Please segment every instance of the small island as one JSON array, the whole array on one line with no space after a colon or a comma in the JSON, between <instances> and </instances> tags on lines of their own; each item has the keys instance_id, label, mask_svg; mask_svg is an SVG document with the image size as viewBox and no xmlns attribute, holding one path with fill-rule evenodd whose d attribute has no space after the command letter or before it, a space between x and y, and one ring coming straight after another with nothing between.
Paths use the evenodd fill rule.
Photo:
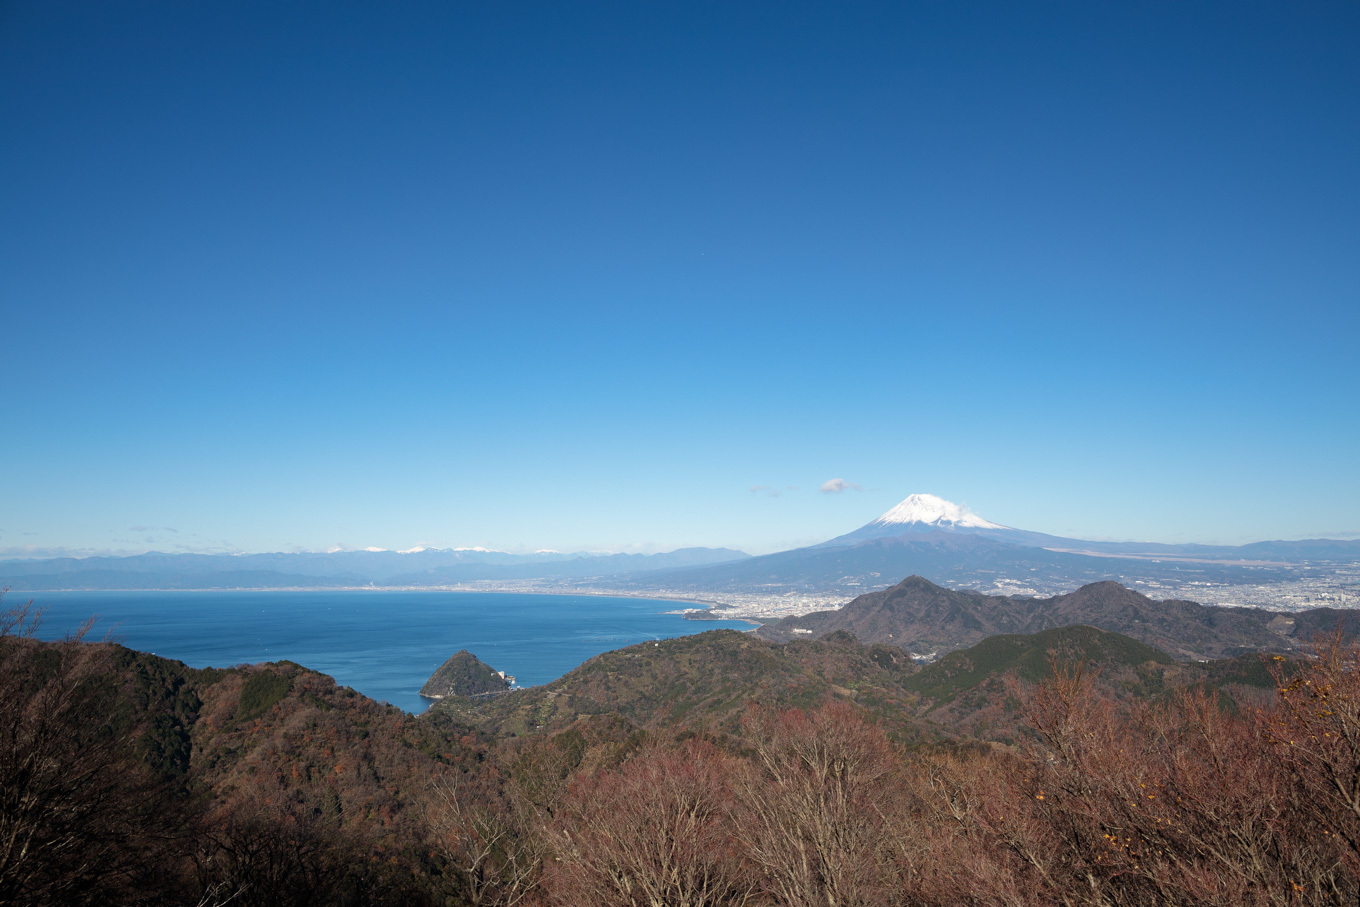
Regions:
<instances>
[{"instance_id":1,"label":"small island","mask_svg":"<svg viewBox=\"0 0 1360 907\"><path fill-rule=\"evenodd\" d=\"M515 682L514 677L492 668L466 650L460 650L452 656L431 675L419 692L422 697L430 699L441 699L451 696L480 696L508 692Z\"/></svg>"}]
</instances>

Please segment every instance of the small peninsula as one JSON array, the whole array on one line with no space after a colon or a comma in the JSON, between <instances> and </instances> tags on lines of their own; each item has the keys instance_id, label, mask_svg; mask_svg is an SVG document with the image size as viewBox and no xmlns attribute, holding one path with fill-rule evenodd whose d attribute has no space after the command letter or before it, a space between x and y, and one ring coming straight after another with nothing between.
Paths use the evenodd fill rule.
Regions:
<instances>
[{"instance_id":1,"label":"small peninsula","mask_svg":"<svg viewBox=\"0 0 1360 907\"><path fill-rule=\"evenodd\" d=\"M511 689L515 678L490 667L467 650L459 650L433 673L419 691L421 696L430 699L442 699L449 696L475 696L505 692Z\"/></svg>"}]
</instances>

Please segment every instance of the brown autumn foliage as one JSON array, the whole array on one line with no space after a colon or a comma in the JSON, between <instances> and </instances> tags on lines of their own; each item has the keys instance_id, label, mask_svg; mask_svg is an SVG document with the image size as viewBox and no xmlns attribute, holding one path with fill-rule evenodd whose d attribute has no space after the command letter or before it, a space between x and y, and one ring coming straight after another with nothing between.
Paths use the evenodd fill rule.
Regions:
<instances>
[{"instance_id":1,"label":"brown autumn foliage","mask_svg":"<svg viewBox=\"0 0 1360 907\"><path fill-rule=\"evenodd\" d=\"M603 907L711 907L754 903L756 880L735 847L731 784L736 773L733 759L707 744L693 740L676 749L646 748L617 771L580 775L573 783L547 836L554 856L547 866L545 882L554 903L566 905L594 904Z\"/></svg>"},{"instance_id":2,"label":"brown autumn foliage","mask_svg":"<svg viewBox=\"0 0 1360 907\"><path fill-rule=\"evenodd\" d=\"M436 865L431 882L436 891L455 903L506 907L539 902L542 894L538 884L542 872L545 848L532 805L516 791L487 789L488 784L495 785L496 778L446 773L431 780L423 811ZM480 783L481 790L470 789Z\"/></svg>"},{"instance_id":3,"label":"brown autumn foliage","mask_svg":"<svg viewBox=\"0 0 1360 907\"><path fill-rule=\"evenodd\" d=\"M108 648L83 643L87 628L52 645L33 638L42 616L28 605L0 612L0 903L95 904L153 902L177 892L180 879L175 871L189 818L180 799L133 753L134 729L117 726L106 718L113 695Z\"/></svg>"},{"instance_id":4,"label":"brown autumn foliage","mask_svg":"<svg viewBox=\"0 0 1360 907\"><path fill-rule=\"evenodd\" d=\"M1267 735L1274 746L1274 751L1299 789L1308 793L1300 804L1314 830L1338 843L1350 877L1360 876L1360 649L1345 646L1339 633L1322 640L1317 647L1317 658L1304 670L1286 677L1279 659L1275 667L1280 706L1267 716Z\"/></svg>"},{"instance_id":5,"label":"brown autumn foliage","mask_svg":"<svg viewBox=\"0 0 1360 907\"><path fill-rule=\"evenodd\" d=\"M898 751L848 705L779 713L752 710L743 725L749 750L741 755L692 748L681 761L656 751L615 773L598 774L575 792L584 809L562 814L555 851L568 868L552 868L545 882L561 903L655 904L669 901L640 895L663 862L645 864L644 856L676 835L643 807L625 816L620 804L661 795L654 773L659 765L692 778L704 762L704 791L730 791L736 808L706 810L704 834L688 837L744 864L756 891L723 903L802 905L991 904L1176 905L1277 905L1353 903L1359 891L1354 864L1359 779L1360 680L1355 651L1323 646L1318 657L1282 684L1277 706L1242 710L1202 690L1186 689L1161 702L1118 705L1098 695L1086 667L1056 665L1049 681L1018 691L1033 738L1025 747L966 753ZM607 881L611 895L579 885L580 872ZM702 865L702 853L689 850L684 865ZM589 832L589 859L577 842Z\"/></svg>"},{"instance_id":6,"label":"brown autumn foliage","mask_svg":"<svg viewBox=\"0 0 1360 907\"><path fill-rule=\"evenodd\" d=\"M946 806L966 836L990 852L968 862L987 874L1014 878L1036 903L1107 904L1281 904L1337 902L1354 889L1354 875L1341 871L1338 849L1311 825L1302 806L1314 793L1296 784L1272 750L1261 712L1234 716L1206 693L1185 690L1164 704L1138 704L1122 712L1090 694L1090 676L1079 668L1056 670L1052 680L1025 694L1025 711L1038 739L1027 750L963 768L945 783Z\"/></svg>"},{"instance_id":7,"label":"brown autumn foliage","mask_svg":"<svg viewBox=\"0 0 1360 907\"><path fill-rule=\"evenodd\" d=\"M738 845L758 871L762 892L776 903L833 907L887 903L886 890L900 885L898 859L890 829L901 820L897 758L882 731L866 723L849 705L838 702L810 712L790 711L775 714L752 708L742 725L755 753L736 781L736 794L741 806Z\"/></svg>"},{"instance_id":8,"label":"brown autumn foliage","mask_svg":"<svg viewBox=\"0 0 1360 907\"><path fill-rule=\"evenodd\" d=\"M1028 732L1021 745L906 748L852 703L832 702L806 709L748 708L737 729L675 736L653 724L647 731L617 713L581 718L563 730L499 740L442 719L416 719L338 688L327 678L288 664L199 672L109 645L32 639L33 613L17 607L0 624L0 903L579 905L708 905L866 907L921 905L1311 905L1355 903L1360 887L1360 652L1331 638L1303 663L1276 662L1276 696L1270 703L1187 687L1154 700L1111 701L1088 663L1058 663L1038 685L1013 684Z\"/></svg>"}]
</instances>

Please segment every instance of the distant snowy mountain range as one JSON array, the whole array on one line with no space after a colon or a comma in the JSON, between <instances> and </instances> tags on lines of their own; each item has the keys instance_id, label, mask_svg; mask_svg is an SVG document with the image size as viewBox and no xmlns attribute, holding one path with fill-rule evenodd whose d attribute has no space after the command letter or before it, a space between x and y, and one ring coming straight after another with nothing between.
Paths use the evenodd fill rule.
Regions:
<instances>
[{"instance_id":1,"label":"distant snowy mountain range","mask_svg":"<svg viewBox=\"0 0 1360 907\"><path fill-rule=\"evenodd\" d=\"M890 586L913 574L961 588L1066 588L1106 579L1189 582L1278 583L1297 578L1315 565L1360 565L1360 541L1322 540L1260 542L1238 547L1102 542L1063 538L996 524L962 506L930 494L913 494L878 518L853 531L813 546L755 557L731 549L689 548L656 555L540 552L522 555L479 548L344 551L237 555L149 554L131 556L0 560L0 585L16 590L344 587L422 587L535 583L565 590L584 587L640 593L756 595L849 594Z\"/></svg>"},{"instance_id":2,"label":"distant snowy mountain range","mask_svg":"<svg viewBox=\"0 0 1360 907\"><path fill-rule=\"evenodd\" d=\"M955 503L927 494L913 494L878 518L849 533L812 546L719 564L675 569L618 579L619 585L641 591L646 587L690 594L773 595L853 594L889 586L910 575L925 576L942 585L1010 594L1049 594L1108 579L1181 589L1198 584L1277 585L1339 572L1360 581L1360 540L1265 541L1242 546L1175 545L1154 543L1098 542L1066 538L1004 526L988 520Z\"/></svg>"},{"instance_id":3,"label":"distant snowy mountain range","mask_svg":"<svg viewBox=\"0 0 1360 907\"><path fill-rule=\"evenodd\" d=\"M495 581L558 580L714 564L748 557L744 552L718 548L686 548L659 554L601 554L543 551L521 555L477 547L448 549L419 548L401 552L377 549L312 553L279 553L228 555L150 553L123 557L106 556L0 560L0 589L8 585L17 591L57 590L294 588L302 587L439 586Z\"/></svg>"}]
</instances>

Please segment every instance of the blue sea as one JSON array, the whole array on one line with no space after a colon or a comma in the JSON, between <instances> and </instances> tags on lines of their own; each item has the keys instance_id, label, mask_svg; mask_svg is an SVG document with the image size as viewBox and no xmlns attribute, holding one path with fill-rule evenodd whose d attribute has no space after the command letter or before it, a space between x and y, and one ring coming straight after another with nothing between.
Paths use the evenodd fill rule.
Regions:
<instances>
[{"instance_id":1,"label":"blue sea","mask_svg":"<svg viewBox=\"0 0 1360 907\"><path fill-rule=\"evenodd\" d=\"M421 591L257 592L89 592L31 593L35 606L48 609L38 635L46 639L59 638L93 615L99 618L89 640L111 635L121 644L200 667L289 660L324 673L370 697L416 713L428 706L417 690L452 653L465 648L496 669L515 676L519 686L549 683L597 654L641 642L686 635L722 627L747 630L750 624L728 621L687 621L672 612L690 606L671 601L594 596ZM4 600L8 607L31 597L13 591Z\"/></svg>"}]
</instances>

